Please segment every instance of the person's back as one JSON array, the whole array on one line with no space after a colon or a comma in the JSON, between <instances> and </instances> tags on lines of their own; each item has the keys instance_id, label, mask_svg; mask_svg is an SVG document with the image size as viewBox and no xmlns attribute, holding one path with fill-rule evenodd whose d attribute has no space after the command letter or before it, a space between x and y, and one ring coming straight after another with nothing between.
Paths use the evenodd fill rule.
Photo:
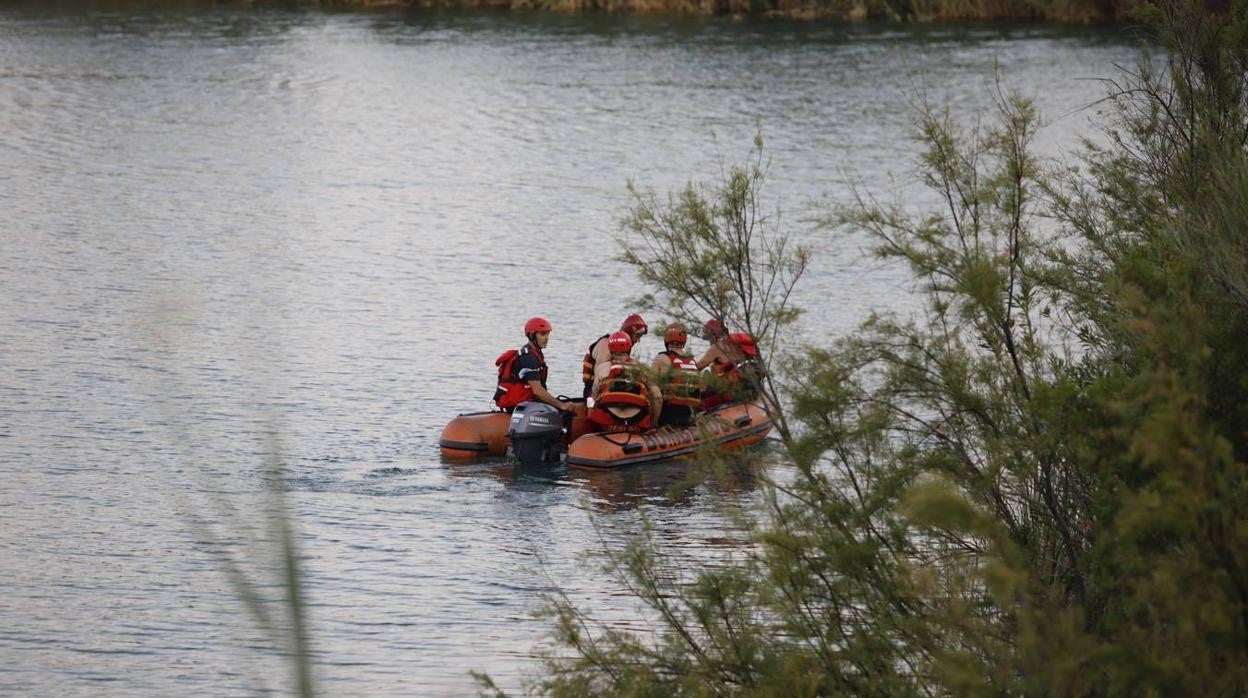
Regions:
<instances>
[{"instance_id":1,"label":"person's back","mask_svg":"<svg viewBox=\"0 0 1248 698\"><path fill-rule=\"evenodd\" d=\"M597 366L610 361L610 351L608 345L609 334L604 334L589 345L582 362L582 379L584 386L583 397L588 398L592 395ZM640 314L633 313L626 317L622 323L619 331L628 334L632 344L636 344L648 331L648 327Z\"/></svg>"},{"instance_id":2,"label":"person's back","mask_svg":"<svg viewBox=\"0 0 1248 698\"><path fill-rule=\"evenodd\" d=\"M752 336L746 332L730 333L728 340L732 353L733 367L732 371L736 397L740 400L753 400L761 393L765 372L757 346Z\"/></svg>"},{"instance_id":3,"label":"person's back","mask_svg":"<svg viewBox=\"0 0 1248 698\"><path fill-rule=\"evenodd\" d=\"M706 389L703 401L703 408L708 409L724 403L753 399L759 395L763 377L763 370L756 344L748 332L729 333L721 321L712 318L704 326L704 337L712 343L697 363L698 369L709 369L711 385Z\"/></svg>"},{"instance_id":4,"label":"person's back","mask_svg":"<svg viewBox=\"0 0 1248 698\"><path fill-rule=\"evenodd\" d=\"M616 332L608 338L611 353L608 361L601 362L596 366L592 392L592 406L587 415L588 420L597 430L614 432L623 431L632 432L643 431L650 428L659 414L661 397L656 387L649 385L629 356L632 344L631 340L625 332Z\"/></svg>"}]
</instances>

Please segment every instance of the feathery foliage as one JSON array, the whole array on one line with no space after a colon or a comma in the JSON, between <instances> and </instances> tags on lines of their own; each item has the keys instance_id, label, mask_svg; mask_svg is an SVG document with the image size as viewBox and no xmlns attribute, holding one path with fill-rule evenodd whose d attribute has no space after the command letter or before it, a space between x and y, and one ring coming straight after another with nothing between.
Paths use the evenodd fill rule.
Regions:
<instances>
[{"instance_id":1,"label":"feathery foliage","mask_svg":"<svg viewBox=\"0 0 1248 698\"><path fill-rule=\"evenodd\" d=\"M622 221L621 260L634 268L644 285L654 291L636 301L645 310L661 310L693 327L700 327L705 319L718 318L732 328L747 332L758 341L763 369L761 398L776 418L779 431L787 437L788 429L778 402L778 391L773 378L776 350L783 345L784 330L798 320L801 311L791 303L791 293L806 270L810 259L808 248L793 243L781 225L781 212L767 209L761 198L769 164L765 155L761 131L756 134L752 152L744 165L724 165L720 180L714 185L689 183L683 190L664 199L629 182L633 204Z\"/></svg>"},{"instance_id":2,"label":"feathery foliage","mask_svg":"<svg viewBox=\"0 0 1248 698\"><path fill-rule=\"evenodd\" d=\"M926 105L917 117L923 181L941 197L942 209L920 216L861 197L830 220L871 234L878 255L907 264L927 305L914 320L872 316L857 333L829 347L809 347L794 361L774 404L793 424L785 450L796 476L770 485L751 543L722 565L674 576L657 543L642 538L618 560L619 574L654 614L656 631L645 636L596 627L584 611L556 598L551 607L561 648L537 690L548 695L1244 695L1248 690L1248 307L1248 104L1248 10L1235 1L1216 14L1197 2L1158 3L1152 11L1168 55L1111 84L1114 112L1105 146L1086 145L1079 169L1038 162L1029 146L1039 123L1032 103L998 86L994 119L965 127L954 115ZM715 291L714 264L759 265L759 259L716 252L722 239L706 234L696 254L663 245L714 228L715 212L734 201L757 201L759 192L726 187L705 196L690 190L663 208L641 198L628 225L649 235L647 253L624 252L671 311L744 312L727 290L721 307L699 306L688 280ZM744 177L742 188L758 187L763 179Z\"/></svg>"}]
</instances>

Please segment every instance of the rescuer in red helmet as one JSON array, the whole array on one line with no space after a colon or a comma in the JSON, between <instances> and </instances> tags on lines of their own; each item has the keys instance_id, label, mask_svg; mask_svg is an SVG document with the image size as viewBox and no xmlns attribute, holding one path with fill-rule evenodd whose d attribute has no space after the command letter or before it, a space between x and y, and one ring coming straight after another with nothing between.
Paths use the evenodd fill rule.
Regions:
<instances>
[{"instance_id":1,"label":"rescuer in red helmet","mask_svg":"<svg viewBox=\"0 0 1248 698\"><path fill-rule=\"evenodd\" d=\"M742 400L752 400L758 396L764 374L758 349L752 337L746 332L730 333L722 321L713 318L704 323L703 336L711 345L697 362L698 370L710 368L710 385L704 390L703 409L709 409L720 404Z\"/></svg>"},{"instance_id":2,"label":"rescuer in red helmet","mask_svg":"<svg viewBox=\"0 0 1248 698\"><path fill-rule=\"evenodd\" d=\"M606 344L609 352L608 358L596 366L592 392L593 404L586 416L589 423L599 431L618 432L637 432L647 430L655 424L661 412L662 394L656 386L646 380L629 354L634 342L626 331L618 331L608 336Z\"/></svg>"},{"instance_id":3,"label":"rescuer in red helmet","mask_svg":"<svg viewBox=\"0 0 1248 698\"><path fill-rule=\"evenodd\" d=\"M595 368L600 364L609 361L610 353L606 345L609 335L604 334L590 344L583 359L582 372L582 378L584 385L584 397L588 398L592 393L595 376ZM620 330L628 335L634 346L648 331L648 326L640 314L634 313L627 316L621 324Z\"/></svg>"},{"instance_id":4,"label":"rescuer in red helmet","mask_svg":"<svg viewBox=\"0 0 1248 698\"><path fill-rule=\"evenodd\" d=\"M524 332L529 342L519 349L511 349L503 353L495 362L498 369L498 383L494 398L497 405L504 410L511 411L522 402L535 400L549 404L565 412L572 412L574 408L572 403L560 400L548 392L546 388L548 369L542 352L547 345L552 326L544 317L532 317L524 324Z\"/></svg>"},{"instance_id":5,"label":"rescuer in red helmet","mask_svg":"<svg viewBox=\"0 0 1248 698\"><path fill-rule=\"evenodd\" d=\"M728 339L729 334L723 322L713 317L703 325L702 338L711 344L697 361L697 366L699 370L726 362L730 362L736 357L732 346Z\"/></svg>"},{"instance_id":6,"label":"rescuer in red helmet","mask_svg":"<svg viewBox=\"0 0 1248 698\"><path fill-rule=\"evenodd\" d=\"M652 365L652 369L663 394L662 410L657 425L685 426L691 424L701 408L702 398L702 388L696 359L684 350L689 336L682 325L674 323L666 327L664 333L665 350L657 355Z\"/></svg>"}]
</instances>

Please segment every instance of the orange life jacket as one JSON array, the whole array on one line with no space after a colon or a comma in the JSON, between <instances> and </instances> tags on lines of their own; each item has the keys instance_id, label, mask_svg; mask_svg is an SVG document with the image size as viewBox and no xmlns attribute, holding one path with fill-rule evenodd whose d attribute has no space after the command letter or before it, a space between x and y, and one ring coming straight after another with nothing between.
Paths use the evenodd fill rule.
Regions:
<instances>
[{"instance_id":1,"label":"orange life jacket","mask_svg":"<svg viewBox=\"0 0 1248 698\"><path fill-rule=\"evenodd\" d=\"M729 339L741 352L747 359L757 359L760 355L756 344L752 336L744 332L738 332L729 334Z\"/></svg>"},{"instance_id":2,"label":"orange life jacket","mask_svg":"<svg viewBox=\"0 0 1248 698\"><path fill-rule=\"evenodd\" d=\"M674 351L660 351L660 355L667 356L671 362L673 370L670 377L669 390L665 391L664 406L699 407L702 402L702 387L697 377L698 373L697 362L693 357Z\"/></svg>"},{"instance_id":3,"label":"orange life jacket","mask_svg":"<svg viewBox=\"0 0 1248 698\"><path fill-rule=\"evenodd\" d=\"M594 405L587 414L587 419L596 430L608 432L638 432L647 430L653 425L649 407L648 390L646 384L639 379L630 365L614 363L606 375L598 384L594 399ZM623 418L606 408L611 407L624 407L639 408L637 414L629 418Z\"/></svg>"},{"instance_id":4,"label":"orange life jacket","mask_svg":"<svg viewBox=\"0 0 1248 698\"><path fill-rule=\"evenodd\" d=\"M600 381L594 396L595 405L603 407L638 407L644 409L649 408L648 390L646 384L635 376L631 367L626 364L615 363L611 367L604 379Z\"/></svg>"},{"instance_id":5,"label":"orange life jacket","mask_svg":"<svg viewBox=\"0 0 1248 698\"><path fill-rule=\"evenodd\" d=\"M759 365L759 351L753 339L748 333L739 332L728 335L726 343L734 352L742 357L740 361L736 361L717 358L714 362L713 369L716 374L731 384L735 384L745 381L746 377L742 372L742 368L748 364L753 368L762 369Z\"/></svg>"},{"instance_id":6,"label":"orange life jacket","mask_svg":"<svg viewBox=\"0 0 1248 698\"><path fill-rule=\"evenodd\" d=\"M531 353L537 357L540 365L539 382L545 388L549 369L540 350L529 343L519 349L509 349L499 356L495 363L498 368L498 383L494 397L495 403L501 408L507 410L513 409L522 402L534 399L534 394L527 380L521 380L515 372L515 362L522 354Z\"/></svg>"},{"instance_id":7,"label":"orange life jacket","mask_svg":"<svg viewBox=\"0 0 1248 698\"><path fill-rule=\"evenodd\" d=\"M703 409L709 409L717 405L738 400L751 400L756 397L763 375L763 370L758 349L754 340L748 333L738 332L729 334L725 341L732 355L741 356L740 360L716 359L712 367L712 372L728 386L721 392L713 392L705 396L702 403Z\"/></svg>"},{"instance_id":8,"label":"orange life jacket","mask_svg":"<svg viewBox=\"0 0 1248 698\"><path fill-rule=\"evenodd\" d=\"M594 396L594 405L584 417L599 431L612 432L638 432L649 430L651 425L649 392L645 385L635 374L632 367L625 363L614 363L603 380L598 382L598 389ZM623 418L608 409L608 407L635 407L640 409L633 417Z\"/></svg>"}]
</instances>

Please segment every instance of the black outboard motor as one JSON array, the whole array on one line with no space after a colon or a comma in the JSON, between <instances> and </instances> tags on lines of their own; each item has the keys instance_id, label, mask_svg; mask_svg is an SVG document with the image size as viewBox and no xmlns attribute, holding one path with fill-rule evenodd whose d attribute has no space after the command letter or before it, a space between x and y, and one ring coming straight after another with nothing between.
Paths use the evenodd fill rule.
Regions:
<instances>
[{"instance_id":1,"label":"black outboard motor","mask_svg":"<svg viewBox=\"0 0 1248 698\"><path fill-rule=\"evenodd\" d=\"M508 433L511 449L520 463L526 465L534 465L550 462L558 462L562 449L562 444L565 431L562 413L557 408L542 402L531 401L519 404L512 413Z\"/></svg>"}]
</instances>

